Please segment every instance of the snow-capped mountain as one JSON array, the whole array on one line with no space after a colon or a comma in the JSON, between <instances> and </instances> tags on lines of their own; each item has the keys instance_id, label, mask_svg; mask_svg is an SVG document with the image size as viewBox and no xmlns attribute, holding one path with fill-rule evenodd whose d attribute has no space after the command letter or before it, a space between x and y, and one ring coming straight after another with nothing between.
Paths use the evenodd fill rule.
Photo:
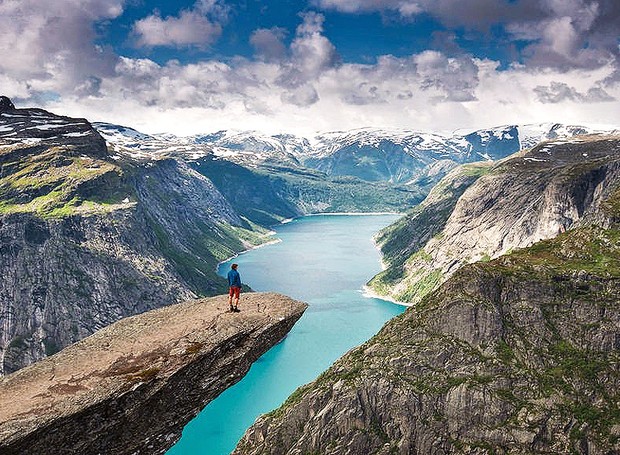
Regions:
<instances>
[{"instance_id":1,"label":"snow-capped mountain","mask_svg":"<svg viewBox=\"0 0 620 455\"><path fill-rule=\"evenodd\" d=\"M257 164L255 163L278 165L290 165L297 166L301 165L298 158L302 157L311 149L309 141L305 138L289 134L284 134L269 136L255 132L228 130L205 135L198 135L187 138L194 143L210 145L215 156L230 158L234 161L242 162L244 164Z\"/></svg>"},{"instance_id":2,"label":"snow-capped mountain","mask_svg":"<svg viewBox=\"0 0 620 455\"><path fill-rule=\"evenodd\" d=\"M421 177L433 179L440 178L451 168L461 163L500 159L525 148L530 148L543 141L604 132L587 127L557 124L510 125L472 131L460 130L450 134L431 133L402 129L368 128L321 133L309 138L289 134L267 135L252 131L220 131L216 133L179 138L171 135L145 135L130 128L107 124L98 123L94 125L118 153L127 153L136 158L146 158L164 154L179 154L193 161L208 155L214 159L222 159L250 167L303 167L315 169L334 176L352 175L368 181L387 181L395 183L417 182Z\"/></svg>"},{"instance_id":3,"label":"snow-capped mountain","mask_svg":"<svg viewBox=\"0 0 620 455\"><path fill-rule=\"evenodd\" d=\"M484 160L495 160L503 158L522 149L531 147L545 140L570 137L580 134L589 134L599 132L591 128L553 124L541 124L537 125L511 125L473 131L458 131L451 134L440 134L398 129L381 129L365 128L342 132L334 132L317 135L311 142L313 149L300 159L306 166L321 170L331 175L354 175L366 180L377 181L387 180L396 183L419 182L421 177L428 178L430 183L458 164Z\"/></svg>"},{"instance_id":4,"label":"snow-capped mountain","mask_svg":"<svg viewBox=\"0 0 620 455\"><path fill-rule=\"evenodd\" d=\"M138 160L149 160L172 155L180 155L189 159L197 159L212 154L211 147L195 143L187 138L179 137L168 134L151 135L142 133L132 128L113 124L99 122L95 122L91 125L104 137L111 149L111 152Z\"/></svg>"}]
</instances>

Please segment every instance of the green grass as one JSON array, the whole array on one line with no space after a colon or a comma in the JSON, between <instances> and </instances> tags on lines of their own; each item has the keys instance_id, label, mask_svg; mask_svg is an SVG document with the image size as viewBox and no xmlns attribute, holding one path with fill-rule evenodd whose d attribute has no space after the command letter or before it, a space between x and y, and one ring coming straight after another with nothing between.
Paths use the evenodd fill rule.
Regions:
<instances>
[{"instance_id":1,"label":"green grass","mask_svg":"<svg viewBox=\"0 0 620 455\"><path fill-rule=\"evenodd\" d=\"M64 218L78 213L83 214L99 213L113 210L120 200L133 193L123 181L123 171L113 164L97 159L81 156L71 156L72 150L60 147L50 147L39 154L24 157L19 161L10 163L10 172L0 178L0 214L25 213L32 213L42 218ZM86 194L82 194L82 188L86 189Z\"/></svg>"},{"instance_id":2,"label":"green grass","mask_svg":"<svg viewBox=\"0 0 620 455\"><path fill-rule=\"evenodd\" d=\"M483 161L483 162L465 164L461 166L461 173L466 176L473 177L480 177L489 174L491 170L495 163Z\"/></svg>"},{"instance_id":3,"label":"green grass","mask_svg":"<svg viewBox=\"0 0 620 455\"><path fill-rule=\"evenodd\" d=\"M400 293L396 296L396 299L403 302L418 302L425 296L437 288L443 282L443 274L441 270L436 269L429 271L425 271L422 277L409 284L404 292Z\"/></svg>"},{"instance_id":4,"label":"green grass","mask_svg":"<svg viewBox=\"0 0 620 455\"><path fill-rule=\"evenodd\" d=\"M547 274L570 274L581 271L601 277L620 277L620 229L605 229L595 226L589 226L572 230L562 234L552 239L541 241L525 249L516 250L496 260L488 263L499 270L503 270L513 274L521 272L530 273L534 271Z\"/></svg>"}]
</instances>

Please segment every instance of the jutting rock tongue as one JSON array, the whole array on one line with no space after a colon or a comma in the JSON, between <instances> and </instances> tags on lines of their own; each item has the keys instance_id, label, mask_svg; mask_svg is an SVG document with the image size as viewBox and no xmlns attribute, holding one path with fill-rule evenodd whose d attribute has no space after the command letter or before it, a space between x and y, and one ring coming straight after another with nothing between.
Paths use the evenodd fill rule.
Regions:
<instances>
[{"instance_id":1,"label":"jutting rock tongue","mask_svg":"<svg viewBox=\"0 0 620 455\"><path fill-rule=\"evenodd\" d=\"M4 96L0 96L0 112L5 112L12 111L16 109L14 105L10 99L8 97Z\"/></svg>"}]
</instances>

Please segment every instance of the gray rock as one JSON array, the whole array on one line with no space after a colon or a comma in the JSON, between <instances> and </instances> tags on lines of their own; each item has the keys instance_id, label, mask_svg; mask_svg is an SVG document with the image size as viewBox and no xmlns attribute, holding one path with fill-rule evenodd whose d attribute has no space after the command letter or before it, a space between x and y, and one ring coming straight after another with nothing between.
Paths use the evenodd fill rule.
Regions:
<instances>
[{"instance_id":1,"label":"gray rock","mask_svg":"<svg viewBox=\"0 0 620 455\"><path fill-rule=\"evenodd\" d=\"M9 98L5 96L0 96L0 112L9 112L15 110L15 106Z\"/></svg>"},{"instance_id":2,"label":"gray rock","mask_svg":"<svg viewBox=\"0 0 620 455\"><path fill-rule=\"evenodd\" d=\"M442 246L452 245L460 255L475 254L477 245L493 246L499 254L507 243L535 244L498 257L468 265L457 253L452 259L456 267L445 282L383 328L373 339L347 354L313 382L295 391L281 408L261 417L245 434L234 453L239 455L358 454L534 454L567 453L603 455L620 453L618 434L620 391L620 198L619 138L596 138L575 143L546 145L499 164L466 190L455 205L444 229L446 236L432 237L439 247L408 261L424 260L428 268L441 258ZM436 195L433 204L448 207L453 199ZM408 221L423 224L414 214ZM437 214L433 222L444 222ZM538 241L546 235L555 238ZM571 227L565 232L557 226Z\"/></svg>"},{"instance_id":3,"label":"gray rock","mask_svg":"<svg viewBox=\"0 0 620 455\"><path fill-rule=\"evenodd\" d=\"M86 120L58 116L39 109L18 109L9 114L0 112L0 308L0 374L9 373L55 352L122 318L198 296L214 295L224 291L227 285L215 272L217 263L261 241L262 231L244 221L208 179L190 168L183 162L168 158L144 162L109 155L105 141Z\"/></svg>"},{"instance_id":4,"label":"gray rock","mask_svg":"<svg viewBox=\"0 0 620 455\"><path fill-rule=\"evenodd\" d=\"M620 364L618 358L620 334L620 269L593 268L587 282L574 283L569 277L582 266L582 257L596 253L618 262L618 229L593 237L586 227L544 247L545 262L538 262L542 245L492 262L467 265L418 305L387 324L372 340L347 354L312 383L297 390L281 408L258 419L241 440L234 454L413 454L484 453L539 454L556 453L601 454L619 453L620 445L613 432L619 422L617 410L620 387ZM590 251L590 241L612 242L613 248Z\"/></svg>"},{"instance_id":5,"label":"gray rock","mask_svg":"<svg viewBox=\"0 0 620 455\"><path fill-rule=\"evenodd\" d=\"M416 303L450 276L464 264L495 258L512 250L525 247L543 239L551 238L571 228L601 215L600 204L614 188L620 174L620 138L604 136L585 136L578 139L544 143L528 151L520 153L485 170L484 174L463 191L463 185L454 185L454 176L464 172L457 170L440 183L420 209L396 225L385 230L379 238L379 244L386 252L386 261L393 267L371 282L376 291L401 301ZM446 197L438 198L434 193L447 193Z\"/></svg>"},{"instance_id":6,"label":"gray rock","mask_svg":"<svg viewBox=\"0 0 620 455\"><path fill-rule=\"evenodd\" d=\"M285 336L308 306L281 295L266 293L244 294L240 307L242 313L226 313L228 305L226 296L182 303L128 318L114 324L44 360L0 379L0 451L4 454L107 454L162 454L178 440L184 425L210 401L241 378L256 359Z\"/></svg>"}]
</instances>

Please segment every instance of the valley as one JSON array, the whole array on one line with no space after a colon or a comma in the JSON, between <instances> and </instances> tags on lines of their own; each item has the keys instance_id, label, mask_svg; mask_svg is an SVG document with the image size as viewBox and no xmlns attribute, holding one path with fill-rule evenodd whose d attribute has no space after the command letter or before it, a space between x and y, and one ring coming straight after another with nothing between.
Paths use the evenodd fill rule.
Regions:
<instances>
[{"instance_id":1,"label":"valley","mask_svg":"<svg viewBox=\"0 0 620 455\"><path fill-rule=\"evenodd\" d=\"M316 380L294 392L282 407L263 416L248 430L234 453L472 453L611 453L619 449L617 398L620 327L617 302L617 202L620 185L620 141L617 131L556 124L516 125L447 134L368 128L303 137L287 134L269 136L247 131L223 131L184 137L144 134L127 127L62 116L39 109L18 109L3 96L0 113L0 371L8 380L45 359L125 318L182 302L224 293L228 285L216 272L218 263L269 240L272 225L308 214L382 212L405 214L375 235L385 267L364 278L374 293L411 306L370 340L346 354ZM321 232L312 234L305 247L319 249ZM321 274L302 268L297 273L311 282ZM300 246L283 257L309 257ZM357 283L345 292L359 292L364 282ZM352 241L342 232L338 241Z\"/></svg>"},{"instance_id":2,"label":"valley","mask_svg":"<svg viewBox=\"0 0 620 455\"><path fill-rule=\"evenodd\" d=\"M375 337L342 357L316 380L297 389L280 408L264 415L247 431L234 454L353 453L507 453L530 454L559 453L600 454L616 453L620 448L620 415L618 408L620 337L618 211L620 139L615 136L582 138L540 145L490 167L452 174L432 192L424 205L383 231L393 263L375 279L389 288L391 278L407 280L411 290L402 297L413 304L406 312L387 323ZM453 265L435 279L433 266L441 263L441 245L462 249L447 260ZM460 238L451 227L465 218L467 229Z\"/></svg>"}]
</instances>

